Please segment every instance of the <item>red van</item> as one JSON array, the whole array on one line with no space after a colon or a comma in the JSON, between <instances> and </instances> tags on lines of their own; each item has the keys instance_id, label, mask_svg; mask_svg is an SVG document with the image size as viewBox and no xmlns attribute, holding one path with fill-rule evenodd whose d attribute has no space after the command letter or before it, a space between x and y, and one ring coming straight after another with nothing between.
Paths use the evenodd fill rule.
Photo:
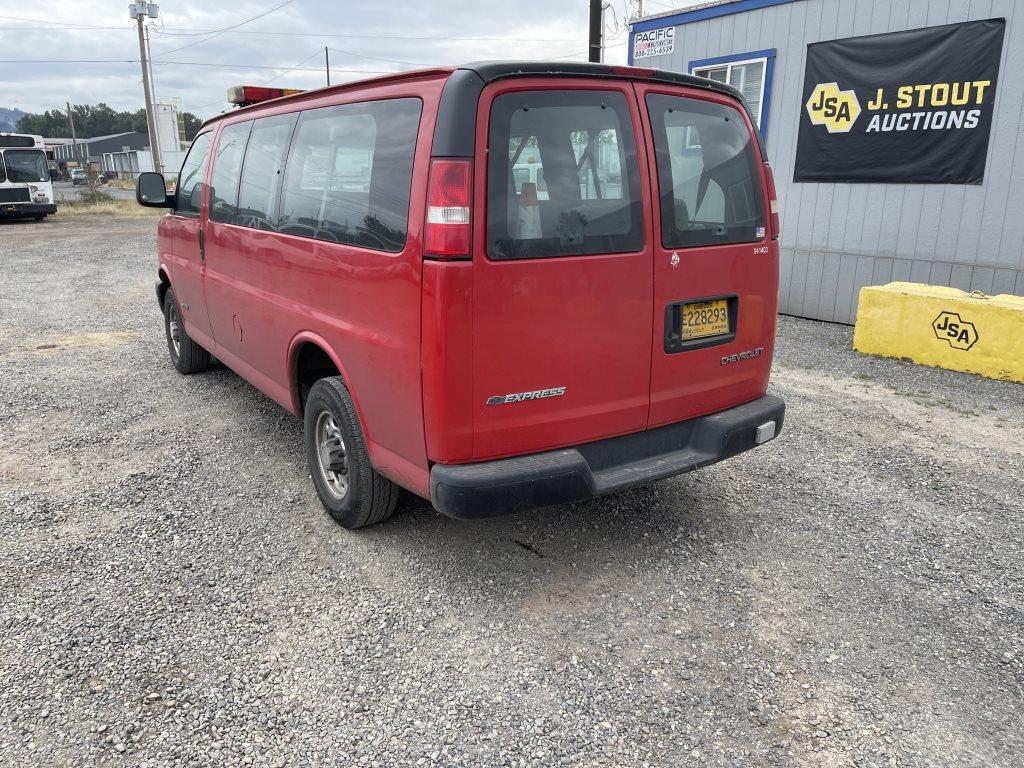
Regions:
<instances>
[{"instance_id":1,"label":"red van","mask_svg":"<svg viewBox=\"0 0 1024 768\"><path fill-rule=\"evenodd\" d=\"M766 393L776 328L779 227L773 180L755 128L737 90L717 82L675 73L606 65L490 62L398 74L273 99L237 109L205 122L190 148L172 196L157 173L140 176L137 195L141 205L169 207L159 226L158 290L172 363L182 374L203 371L214 356L304 421L306 453L316 489L329 514L348 529L379 522L394 510L400 486L429 499L440 512L458 518L476 518L590 498L695 469L767 442L783 427L784 402Z\"/></svg>"}]
</instances>

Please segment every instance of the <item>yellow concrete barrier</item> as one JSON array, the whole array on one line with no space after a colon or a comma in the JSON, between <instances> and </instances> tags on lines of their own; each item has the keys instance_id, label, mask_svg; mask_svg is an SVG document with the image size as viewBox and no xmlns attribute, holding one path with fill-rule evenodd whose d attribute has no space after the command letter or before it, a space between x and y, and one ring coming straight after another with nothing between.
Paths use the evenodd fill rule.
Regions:
<instances>
[{"instance_id":1,"label":"yellow concrete barrier","mask_svg":"<svg viewBox=\"0 0 1024 768\"><path fill-rule=\"evenodd\" d=\"M894 282L883 286L861 288L854 337L854 348L862 353L908 359L920 364L973 373L996 379L1024 382L1024 297L1005 295L987 296L947 287L903 282Z\"/></svg>"}]
</instances>

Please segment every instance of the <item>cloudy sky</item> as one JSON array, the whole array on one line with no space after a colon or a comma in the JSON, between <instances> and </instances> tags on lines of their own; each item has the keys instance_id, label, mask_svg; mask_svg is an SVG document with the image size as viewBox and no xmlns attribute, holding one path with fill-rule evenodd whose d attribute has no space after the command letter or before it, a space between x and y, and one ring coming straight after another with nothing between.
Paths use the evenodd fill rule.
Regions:
<instances>
[{"instance_id":1,"label":"cloudy sky","mask_svg":"<svg viewBox=\"0 0 1024 768\"><path fill-rule=\"evenodd\" d=\"M304 89L325 84L323 46L329 47L333 82L356 78L372 73L495 58L586 60L588 0L518 0L511 2L448 0L348 0L241 0L229 3L195 0L166 0L160 3L160 17L150 25L156 96L181 98L183 108L207 118L225 107L225 91L231 84L270 84ZM0 105L36 112L72 103L106 103L117 109L137 109L143 104L137 35L127 13L128 0L0 0ZM612 8L606 12L607 62L624 64L626 55L624 20L636 12L636 0L610 0ZM645 2L645 14L691 4L693 0Z\"/></svg>"}]
</instances>

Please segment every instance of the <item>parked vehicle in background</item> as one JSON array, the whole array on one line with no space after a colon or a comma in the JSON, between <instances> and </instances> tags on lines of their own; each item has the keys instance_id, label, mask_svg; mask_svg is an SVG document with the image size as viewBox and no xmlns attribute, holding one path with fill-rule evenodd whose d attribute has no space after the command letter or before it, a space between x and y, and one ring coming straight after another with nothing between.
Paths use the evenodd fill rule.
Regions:
<instances>
[{"instance_id":1,"label":"parked vehicle in background","mask_svg":"<svg viewBox=\"0 0 1024 768\"><path fill-rule=\"evenodd\" d=\"M168 196L162 175L142 173L136 189L140 204L172 208L159 224L157 290L172 362L181 373L199 372L215 356L304 421L306 454L321 502L338 522L353 529L379 521L394 511L399 485L431 500L439 511L458 518L473 518L589 498L695 469L772 440L782 427L784 403L767 393L776 321L779 228L773 181L757 133L737 90L707 79L639 68L580 64L486 63L393 75L245 106L203 124L183 164L176 194Z\"/></svg>"},{"instance_id":2,"label":"parked vehicle in background","mask_svg":"<svg viewBox=\"0 0 1024 768\"><path fill-rule=\"evenodd\" d=\"M78 168L70 170L70 181L76 186L88 184L89 180L88 174L84 169Z\"/></svg>"},{"instance_id":3,"label":"parked vehicle in background","mask_svg":"<svg viewBox=\"0 0 1024 768\"><path fill-rule=\"evenodd\" d=\"M39 135L0 133L0 217L31 217L41 221L46 215L57 212L43 140Z\"/></svg>"}]
</instances>

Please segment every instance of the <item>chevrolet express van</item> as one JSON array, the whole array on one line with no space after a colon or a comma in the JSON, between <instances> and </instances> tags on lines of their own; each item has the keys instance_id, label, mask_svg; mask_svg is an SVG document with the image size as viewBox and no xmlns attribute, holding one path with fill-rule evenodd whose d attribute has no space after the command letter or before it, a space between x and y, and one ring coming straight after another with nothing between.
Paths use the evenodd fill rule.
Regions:
<instances>
[{"instance_id":1,"label":"chevrolet express van","mask_svg":"<svg viewBox=\"0 0 1024 768\"><path fill-rule=\"evenodd\" d=\"M771 440L783 426L784 402L766 393L776 328L779 224L772 177L755 128L737 90L710 80L661 71L603 65L491 62L396 74L248 104L205 122L192 144L172 195L158 174L140 176L138 202L171 209L159 222L157 291L173 365L183 374L203 371L214 356L304 421L304 444L313 481L324 507L342 526L358 529L392 514L401 487L429 499L440 512L458 518L476 518L591 498L702 467ZM257 101L261 92L240 88L242 102Z\"/></svg>"}]
</instances>

